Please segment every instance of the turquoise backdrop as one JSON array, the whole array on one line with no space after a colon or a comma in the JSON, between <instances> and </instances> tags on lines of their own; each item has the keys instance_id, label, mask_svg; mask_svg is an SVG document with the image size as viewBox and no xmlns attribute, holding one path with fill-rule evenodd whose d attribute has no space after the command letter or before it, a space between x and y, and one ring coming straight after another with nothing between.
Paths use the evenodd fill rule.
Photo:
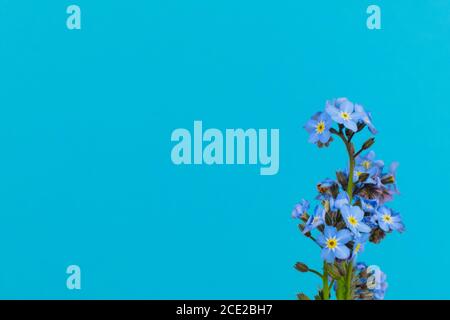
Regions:
<instances>
[{"instance_id":1,"label":"turquoise backdrop","mask_svg":"<svg viewBox=\"0 0 450 320\"><path fill-rule=\"evenodd\" d=\"M321 150L307 143L308 134L301 127L329 98L345 96L371 110L379 132L374 150L387 162L400 161L398 178L401 195L390 205L402 213L408 232L390 236L378 246L369 245L359 260L378 265L388 274L388 299L450 299L448 209L450 172L448 168L450 124L450 2L445 0L363 0L323 1L154 0L106 1L0 0L0 298L56 298L60 299L97 298L204 298L295 299L297 291L312 294L321 283L314 275L300 274L292 268L297 260L320 268L320 249L300 234L290 215L293 205L302 198L314 199L316 183L346 165L346 153L340 142ZM174 166L170 160L171 132L177 128L192 128L193 120L201 120L207 128L280 128L280 172L274 176L261 176L256 166ZM82 290L66 289L66 266L77 263L82 269ZM82 7L82 30L66 29L66 7L72 3ZM382 30L366 29L367 5L378 4L382 11Z\"/></svg>"}]
</instances>

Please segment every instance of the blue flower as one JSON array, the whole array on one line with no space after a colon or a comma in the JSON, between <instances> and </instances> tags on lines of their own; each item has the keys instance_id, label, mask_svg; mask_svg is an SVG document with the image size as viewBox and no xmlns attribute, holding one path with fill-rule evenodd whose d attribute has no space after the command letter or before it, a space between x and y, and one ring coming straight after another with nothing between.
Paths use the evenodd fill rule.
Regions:
<instances>
[{"instance_id":1,"label":"blue flower","mask_svg":"<svg viewBox=\"0 0 450 320\"><path fill-rule=\"evenodd\" d=\"M329 263L333 263L336 258L343 260L348 258L350 255L350 250L345 244L349 242L352 238L352 235L350 231L346 229L343 229L339 231L334 227L330 226L326 226L323 234L320 234L317 238L317 243L323 248L321 254L322 259L323 259Z\"/></svg>"},{"instance_id":2,"label":"blue flower","mask_svg":"<svg viewBox=\"0 0 450 320\"><path fill-rule=\"evenodd\" d=\"M398 194L399 192L397 187L396 178L396 174L399 164L398 162L394 162L390 165L389 170L389 172L385 174L381 177L381 183L383 183L390 192L392 196L392 194Z\"/></svg>"},{"instance_id":3,"label":"blue flower","mask_svg":"<svg viewBox=\"0 0 450 320\"><path fill-rule=\"evenodd\" d=\"M373 126L372 120L371 113L364 110L363 106L359 105L360 104L355 104L355 110L359 115L360 120L365 124L366 124L372 134L377 134L378 132L374 125Z\"/></svg>"},{"instance_id":4,"label":"blue flower","mask_svg":"<svg viewBox=\"0 0 450 320\"><path fill-rule=\"evenodd\" d=\"M404 230L404 226L399 213L394 212L389 208L385 206L382 206L378 208L376 215L376 220L379 226L383 231L388 232L393 230L401 232L405 231Z\"/></svg>"},{"instance_id":5,"label":"blue flower","mask_svg":"<svg viewBox=\"0 0 450 320\"><path fill-rule=\"evenodd\" d=\"M308 210L310 205L308 201L303 199L297 204L296 204L292 212L292 217L295 218L301 218L302 215Z\"/></svg>"},{"instance_id":6,"label":"blue flower","mask_svg":"<svg viewBox=\"0 0 450 320\"><path fill-rule=\"evenodd\" d=\"M372 175L370 176L381 173L382 170L384 166L384 162L381 160L376 160L376 155L374 151L369 151L366 155L362 156L359 156L355 159L356 167L361 168L363 172L369 173Z\"/></svg>"},{"instance_id":7,"label":"blue flower","mask_svg":"<svg viewBox=\"0 0 450 320\"><path fill-rule=\"evenodd\" d=\"M333 192L338 190L339 188L338 183L332 179L328 178L318 183L317 186L316 186L319 193L325 193L331 195L333 194Z\"/></svg>"},{"instance_id":8,"label":"blue flower","mask_svg":"<svg viewBox=\"0 0 450 320\"><path fill-rule=\"evenodd\" d=\"M334 121L345 126L347 128L355 132L357 131L357 124L360 119L361 115L357 112L355 112L355 105L346 98L339 98L331 102L327 100L326 107L326 111Z\"/></svg>"},{"instance_id":9,"label":"blue flower","mask_svg":"<svg viewBox=\"0 0 450 320\"><path fill-rule=\"evenodd\" d=\"M317 200L321 200L321 202L326 212L331 211L335 211L334 199L332 195L326 194L319 194L316 198Z\"/></svg>"},{"instance_id":10,"label":"blue flower","mask_svg":"<svg viewBox=\"0 0 450 320\"><path fill-rule=\"evenodd\" d=\"M372 168L368 170L361 166L357 166L355 167L354 176L354 181L355 181L359 182L359 179L362 174L368 174L368 177L362 181L363 183L368 184L376 184L376 181L373 177L377 174L377 170L376 168Z\"/></svg>"},{"instance_id":11,"label":"blue flower","mask_svg":"<svg viewBox=\"0 0 450 320\"><path fill-rule=\"evenodd\" d=\"M387 278L386 274L376 265L368 266L364 263L356 263L355 270L355 277L358 281L355 281L354 298L357 300L380 300L384 299L385 294L388 287Z\"/></svg>"},{"instance_id":12,"label":"blue flower","mask_svg":"<svg viewBox=\"0 0 450 320\"><path fill-rule=\"evenodd\" d=\"M356 236L355 236L354 240L354 244L352 254L352 258L356 258L359 253L364 251L364 248L366 243L369 239L369 233L363 233Z\"/></svg>"},{"instance_id":13,"label":"blue flower","mask_svg":"<svg viewBox=\"0 0 450 320\"><path fill-rule=\"evenodd\" d=\"M376 210L377 209L379 204L377 199L366 199L362 197L359 196L357 197L360 201L362 210L367 213L374 214L375 214Z\"/></svg>"},{"instance_id":14,"label":"blue flower","mask_svg":"<svg viewBox=\"0 0 450 320\"><path fill-rule=\"evenodd\" d=\"M317 205L315 208L314 214L310 216L308 220L305 225L305 227L303 231L304 234L307 233L316 228L324 223L325 215L325 209L321 206Z\"/></svg>"},{"instance_id":15,"label":"blue flower","mask_svg":"<svg viewBox=\"0 0 450 320\"><path fill-rule=\"evenodd\" d=\"M329 142L331 135L330 130L332 123L331 119L328 114L322 112L318 112L308 121L304 127L310 135L308 142L315 143L320 142L324 144Z\"/></svg>"},{"instance_id":16,"label":"blue flower","mask_svg":"<svg viewBox=\"0 0 450 320\"><path fill-rule=\"evenodd\" d=\"M389 187L385 185L380 177L377 176L373 178L374 182L373 184L365 184L361 190L360 191L360 195L362 195L366 197L370 196L376 198L378 201L378 205L382 205L387 202L392 200L393 199L393 195L391 194L394 193L387 188ZM365 189L369 189L369 192L366 192Z\"/></svg>"},{"instance_id":17,"label":"blue flower","mask_svg":"<svg viewBox=\"0 0 450 320\"><path fill-rule=\"evenodd\" d=\"M381 273L377 282L374 292L374 300L383 300L388 287L387 278L386 274L385 273L380 271Z\"/></svg>"},{"instance_id":18,"label":"blue flower","mask_svg":"<svg viewBox=\"0 0 450 320\"><path fill-rule=\"evenodd\" d=\"M349 197L347 193L343 191L341 191L338 195L334 201L334 207L337 209L341 209L343 206L348 205L349 205Z\"/></svg>"},{"instance_id":19,"label":"blue flower","mask_svg":"<svg viewBox=\"0 0 450 320\"><path fill-rule=\"evenodd\" d=\"M365 270L367 267L366 263L362 262L358 262L357 264L356 262L355 269L360 272L361 271Z\"/></svg>"},{"instance_id":20,"label":"blue flower","mask_svg":"<svg viewBox=\"0 0 450 320\"><path fill-rule=\"evenodd\" d=\"M355 160L354 181L358 181L362 174L366 174L369 176L361 182L365 184L370 184L377 185L377 180L380 176L384 166L384 162L380 160L375 160L375 152L371 151L364 156L358 156Z\"/></svg>"},{"instance_id":21,"label":"blue flower","mask_svg":"<svg viewBox=\"0 0 450 320\"><path fill-rule=\"evenodd\" d=\"M344 205L340 209L342 215L347 226L355 235L359 235L359 231L360 232L366 233L371 231L370 227L362 221L364 217L364 212L358 206L354 206Z\"/></svg>"},{"instance_id":22,"label":"blue flower","mask_svg":"<svg viewBox=\"0 0 450 320\"><path fill-rule=\"evenodd\" d=\"M386 274L380 270L379 266L370 266L365 270L369 276L367 279L366 285L369 291L373 292L373 300L383 300L388 286Z\"/></svg>"}]
</instances>

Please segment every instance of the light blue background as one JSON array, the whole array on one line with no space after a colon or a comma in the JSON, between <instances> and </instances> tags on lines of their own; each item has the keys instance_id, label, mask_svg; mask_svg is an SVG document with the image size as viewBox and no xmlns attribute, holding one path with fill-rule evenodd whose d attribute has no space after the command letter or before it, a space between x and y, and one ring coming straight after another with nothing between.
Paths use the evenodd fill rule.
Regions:
<instances>
[{"instance_id":1,"label":"light blue background","mask_svg":"<svg viewBox=\"0 0 450 320\"><path fill-rule=\"evenodd\" d=\"M387 162L398 160L401 164L398 178L402 195L391 205L402 213L407 226L406 234L389 236L381 245L368 247L360 259L379 266L389 275L388 299L450 298L448 212L450 171L448 167L449 146L450 2L445 0L385 1L261 1L216 0L46 1L1 0L0 5L0 298L255 298L294 299L297 292L312 294L320 284L313 275L298 274L291 266L298 260L320 268L319 249L297 231L297 223L290 218L291 207L302 197L313 199L316 183L346 165L345 150L339 142L322 151L309 144L301 125L317 110L321 109L326 99L345 96L370 108L379 131L375 151ZM170 159L170 134L176 127L192 128L193 120L202 120L206 128L280 128L280 173L275 176L260 176L257 166L173 166ZM366 7L374 2L382 7L382 31L371 31L366 28ZM82 291L67 291L65 268L72 263L82 267ZM82 6L82 31L69 31L66 27L66 7L74 3Z\"/></svg>"}]
</instances>

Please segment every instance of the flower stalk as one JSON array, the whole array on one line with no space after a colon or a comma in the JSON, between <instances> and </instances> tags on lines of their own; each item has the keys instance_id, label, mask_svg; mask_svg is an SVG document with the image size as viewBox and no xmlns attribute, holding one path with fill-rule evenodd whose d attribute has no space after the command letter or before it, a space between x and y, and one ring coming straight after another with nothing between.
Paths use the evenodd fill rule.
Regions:
<instances>
[{"instance_id":1,"label":"flower stalk","mask_svg":"<svg viewBox=\"0 0 450 320\"><path fill-rule=\"evenodd\" d=\"M309 212L309 202L303 199L295 207L292 213L292 217L300 219L300 231L322 248L323 273L310 269L306 265L298 263L296 268L302 272L313 272L322 279L322 285L316 299L329 300L331 296L331 290L335 290L336 299L341 300L364 299L382 299L387 286L385 280L386 276L380 270L356 261L358 254L363 251L366 242L379 243L387 233L394 231L402 232L404 227L399 214L384 205L392 199L394 194L398 193L395 178L397 163L392 164L388 173L384 172L384 162L375 159L375 154L372 150L362 156L363 151L371 148L375 141L374 136L367 139L356 153L352 138L366 127L373 134L377 133L370 114L361 105L355 104L343 97L326 103L325 111L316 113L304 126L310 135L309 142L321 147L328 147L333 140L332 135L338 136L344 143L348 156L348 169L336 173L337 181L326 179L317 184L318 195L316 199L320 200L320 204L315 207L314 212ZM306 300L305 294L298 294L299 299ZM338 124L336 129L332 127L333 122ZM377 278L374 269L379 273ZM375 285L372 283L375 276Z\"/></svg>"},{"instance_id":2,"label":"flower stalk","mask_svg":"<svg viewBox=\"0 0 450 320\"><path fill-rule=\"evenodd\" d=\"M349 261L347 266L346 283L346 300L352 300L353 298L352 288L353 270L353 265L352 261Z\"/></svg>"},{"instance_id":3,"label":"flower stalk","mask_svg":"<svg viewBox=\"0 0 450 320\"><path fill-rule=\"evenodd\" d=\"M329 300L330 296L330 292L328 280L329 275L328 274L327 268L327 264L324 260L323 269L323 275L322 279L323 283L322 292L323 296L323 300Z\"/></svg>"},{"instance_id":4,"label":"flower stalk","mask_svg":"<svg viewBox=\"0 0 450 320\"><path fill-rule=\"evenodd\" d=\"M343 126L340 126L339 133L334 130L330 131L338 136L339 136L344 143L346 147L348 155L349 161L349 167L347 187L347 192L350 204L352 202L353 198L354 179L355 161L354 145L351 141L353 134L351 134L347 139L342 132ZM352 292L352 282L353 264L351 260L347 264L345 279L346 279L345 284L344 290L345 294L345 300L352 300L353 297ZM365 148L361 148L362 151Z\"/></svg>"}]
</instances>

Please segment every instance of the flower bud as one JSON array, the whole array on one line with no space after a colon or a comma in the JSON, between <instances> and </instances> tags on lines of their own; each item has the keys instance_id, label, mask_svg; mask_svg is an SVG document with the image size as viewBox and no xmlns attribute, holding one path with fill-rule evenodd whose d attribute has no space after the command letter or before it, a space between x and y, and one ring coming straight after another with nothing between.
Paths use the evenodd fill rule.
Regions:
<instances>
[{"instance_id":1,"label":"flower bud","mask_svg":"<svg viewBox=\"0 0 450 320\"><path fill-rule=\"evenodd\" d=\"M359 183L366 181L369 176L369 174L367 173L361 173L358 178L358 182L361 182Z\"/></svg>"},{"instance_id":2,"label":"flower bud","mask_svg":"<svg viewBox=\"0 0 450 320\"><path fill-rule=\"evenodd\" d=\"M294 268L301 272L307 272L309 271L309 267L305 264L300 262L297 262L294 267L296 267Z\"/></svg>"},{"instance_id":3,"label":"flower bud","mask_svg":"<svg viewBox=\"0 0 450 320\"><path fill-rule=\"evenodd\" d=\"M332 278L336 280L342 277L344 275L340 273L340 271L337 266L333 264L334 265L328 265L327 270L329 274Z\"/></svg>"},{"instance_id":4,"label":"flower bud","mask_svg":"<svg viewBox=\"0 0 450 320\"><path fill-rule=\"evenodd\" d=\"M370 235L369 241L376 244L380 243L384 238L386 234L383 230L379 228L374 228L376 229L373 229Z\"/></svg>"},{"instance_id":5,"label":"flower bud","mask_svg":"<svg viewBox=\"0 0 450 320\"><path fill-rule=\"evenodd\" d=\"M297 294L297 298L300 300L310 300L310 298L306 295L302 293L298 293L300 294Z\"/></svg>"},{"instance_id":6,"label":"flower bud","mask_svg":"<svg viewBox=\"0 0 450 320\"><path fill-rule=\"evenodd\" d=\"M318 140L317 145L319 148L328 147L333 140L333 138L331 135L329 139L326 143L323 143L319 141Z\"/></svg>"},{"instance_id":7,"label":"flower bud","mask_svg":"<svg viewBox=\"0 0 450 320\"><path fill-rule=\"evenodd\" d=\"M332 225L333 223L332 217L328 214L325 214L325 221L327 225Z\"/></svg>"},{"instance_id":8,"label":"flower bud","mask_svg":"<svg viewBox=\"0 0 450 320\"><path fill-rule=\"evenodd\" d=\"M325 212L329 212L331 210L330 201L328 200L324 200L321 202L325 210Z\"/></svg>"},{"instance_id":9,"label":"flower bud","mask_svg":"<svg viewBox=\"0 0 450 320\"><path fill-rule=\"evenodd\" d=\"M386 185L387 184L391 184L395 182L395 177L391 174L386 174L388 175L384 175L381 179L381 182Z\"/></svg>"},{"instance_id":10,"label":"flower bud","mask_svg":"<svg viewBox=\"0 0 450 320\"><path fill-rule=\"evenodd\" d=\"M339 183L342 187L342 188L346 189L347 188L347 184L348 182L347 177L343 172L339 171L337 173L336 171L336 176Z\"/></svg>"},{"instance_id":11,"label":"flower bud","mask_svg":"<svg viewBox=\"0 0 450 320\"><path fill-rule=\"evenodd\" d=\"M308 221L309 217L308 213L306 212L304 212L300 218L302 221L306 223Z\"/></svg>"},{"instance_id":12,"label":"flower bud","mask_svg":"<svg viewBox=\"0 0 450 320\"><path fill-rule=\"evenodd\" d=\"M369 139L365 142L364 143L362 147L363 150L366 150L370 148L375 142L375 138L373 137Z\"/></svg>"},{"instance_id":13,"label":"flower bud","mask_svg":"<svg viewBox=\"0 0 450 320\"><path fill-rule=\"evenodd\" d=\"M359 122L357 126L357 131L360 131L367 125L363 122Z\"/></svg>"},{"instance_id":14,"label":"flower bud","mask_svg":"<svg viewBox=\"0 0 450 320\"><path fill-rule=\"evenodd\" d=\"M346 273L345 267L343 263L339 263L337 264L336 265L337 269L338 269L340 274L345 275Z\"/></svg>"},{"instance_id":15,"label":"flower bud","mask_svg":"<svg viewBox=\"0 0 450 320\"><path fill-rule=\"evenodd\" d=\"M336 226L335 227L339 230L346 228L346 224L345 222L341 220L342 221L337 222Z\"/></svg>"}]
</instances>

